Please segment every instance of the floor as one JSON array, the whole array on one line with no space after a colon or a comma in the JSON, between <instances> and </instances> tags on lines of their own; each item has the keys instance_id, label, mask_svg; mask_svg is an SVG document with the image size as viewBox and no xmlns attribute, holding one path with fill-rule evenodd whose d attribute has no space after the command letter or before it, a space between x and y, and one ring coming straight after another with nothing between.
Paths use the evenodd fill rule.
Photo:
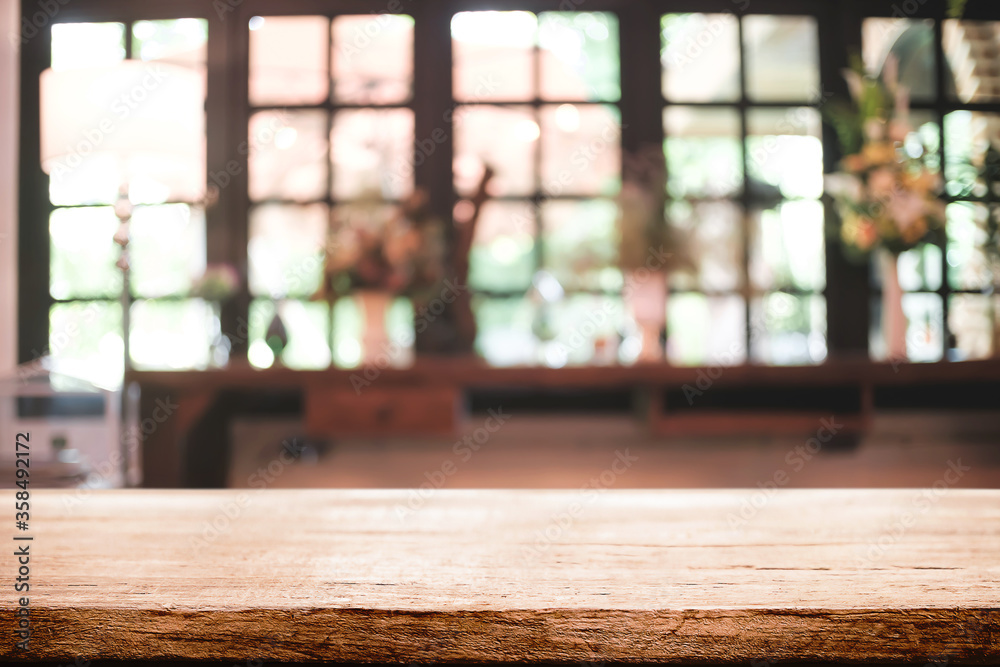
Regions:
<instances>
[{"instance_id":1,"label":"floor","mask_svg":"<svg viewBox=\"0 0 1000 667\"><path fill-rule=\"evenodd\" d=\"M624 417L505 415L502 426L485 414L470 417L461 437L422 439L381 438L337 440L315 447L295 438L302 426L294 421L241 420L233 424L230 488L513 488L580 488L588 486L623 488L677 488L930 487L939 482L962 488L1000 488L1000 415L993 413L936 414L927 412L878 416L871 432L858 442L825 444L807 438L767 437L691 438L650 438L636 422Z\"/></svg>"}]
</instances>

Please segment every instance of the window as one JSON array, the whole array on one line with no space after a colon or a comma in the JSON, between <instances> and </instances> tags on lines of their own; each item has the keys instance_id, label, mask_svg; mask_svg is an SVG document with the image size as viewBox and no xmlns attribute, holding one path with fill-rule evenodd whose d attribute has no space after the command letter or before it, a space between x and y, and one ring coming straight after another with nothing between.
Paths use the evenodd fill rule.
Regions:
<instances>
[{"instance_id":1,"label":"window","mask_svg":"<svg viewBox=\"0 0 1000 667\"><path fill-rule=\"evenodd\" d=\"M469 279L478 325L477 349L492 363L543 363L554 366L591 361L597 340L614 335L621 318L620 293L623 278L615 265L617 244L615 196L620 188L620 93L617 20L614 14L595 12L458 12L452 19L455 160L453 181L459 197L472 197L488 165L495 173L488 190L491 198L482 208L471 250ZM610 299L617 302L614 314L583 332L587 314ZM464 224L473 205L465 198L456 205L456 219Z\"/></svg>"},{"instance_id":2,"label":"window","mask_svg":"<svg viewBox=\"0 0 1000 667\"><path fill-rule=\"evenodd\" d=\"M863 25L864 60L870 71L881 72L890 54L898 61L900 81L911 89L911 124L915 131L908 143L915 151L921 142L929 150L932 164L942 169L947 202L945 244L925 244L899 256L898 271L907 323L907 357L913 361L957 360L988 357L993 353L994 331L998 328L996 296L992 294L996 270L986 249L991 242L996 249L999 189L987 185L997 177L984 172L986 167L996 164L1000 126L1000 93L993 55L1000 23L945 19L941 26L941 44L944 62L939 63L934 21L930 19L868 18ZM880 329L880 301L873 298L871 349L877 359L885 356Z\"/></svg>"},{"instance_id":3,"label":"window","mask_svg":"<svg viewBox=\"0 0 1000 667\"><path fill-rule=\"evenodd\" d=\"M413 191L414 118L411 110L413 19L407 15L367 15L317 16L253 16L248 22L249 40L249 241L250 337L249 360L262 368L274 363L273 354L264 341L266 329L277 312L292 334L280 361L294 368L324 368L332 363L353 366L360 358L358 335L360 316L353 300L337 300L332 314L327 303L310 300L320 281L327 235L353 217L376 220ZM407 304L401 299L391 313L394 331L406 328Z\"/></svg>"},{"instance_id":4,"label":"window","mask_svg":"<svg viewBox=\"0 0 1000 667\"><path fill-rule=\"evenodd\" d=\"M112 239L119 225L114 208L120 185L121 166L95 150L104 133L127 132L130 107L166 103L156 92L157 79L150 78L147 84L115 93L116 100L90 134L81 138L54 167L49 183L49 196L53 209L49 218L50 258L48 290L51 297L48 350L65 371L108 386L120 385L124 360L121 309L122 272L116 267L119 251ZM205 172L193 172L171 190L155 178L129 181L128 196L134 204L129 251L131 258L131 360L137 368L201 368L208 366L211 337L219 327L216 304L186 297L194 280L203 272L206 263L204 210L201 203ZM204 20L187 18L178 20L57 24L52 27L51 67L57 72L70 72L84 78L95 69L122 61L127 55L149 64L151 73L157 63L168 63L192 70L204 98L207 26ZM47 109L48 113L71 114L78 111L70 105Z\"/></svg>"},{"instance_id":5,"label":"window","mask_svg":"<svg viewBox=\"0 0 1000 667\"><path fill-rule=\"evenodd\" d=\"M1000 191L989 186L985 165L1000 163L1000 84L992 68L1000 19L995 9L970 8L975 20L945 19L923 4L908 18L893 18L892 2L847 9L840 3L784 2L776 14L740 12L739 4L720 0L698 8L668 0L583 6L565 0L493 8L464 0L448 7L402 3L393 14L367 14L363 3L288 0L274 16L250 0L218 13L190 0L178 0L156 17L108 0L88 0L51 26L51 43L39 38L24 44L22 117L37 117L40 104L32 84L44 68L77 71L129 59L180 65L200 77L206 107L205 169L168 195L156 180L131 182L131 358L137 368L203 368L226 360L217 347L228 336L236 357L262 367L278 362L294 368L351 367L360 361L360 311L352 299L340 299L333 309L315 298L328 235L350 220L377 219L421 184L430 190L435 214L463 225L472 217L472 197L488 165L496 172L478 217L469 266L479 353L495 364L540 363L555 366L594 362L628 333L617 252L616 202L627 157L647 143L662 148L667 167L665 219L688 238L698 269L672 276L666 314L668 360L674 364L816 364L831 356L866 351L882 359L877 272L849 266L824 241L823 175L839 152L820 115L832 92L847 92L839 74L856 42L868 67L878 72L891 52L910 88L914 132L940 167L948 200L946 241L907 252L899 261L911 361L974 359L995 354L998 300L989 247L997 243ZM123 352L114 206L119 184L113 166L93 159L52 179L24 168L21 221L22 253L47 259L41 269L22 262L19 282L21 358L27 360L47 348L69 372L112 385L120 381ZM233 263L246 278L235 298L222 303L191 298L192 284L210 263ZM293 335L278 361L263 340L276 313ZM390 336L413 331L412 306L402 298L391 309ZM23 164L38 164L38 140L26 124ZM444 134L432 156L418 146L438 126ZM222 198L206 206L206 183Z\"/></svg>"},{"instance_id":6,"label":"window","mask_svg":"<svg viewBox=\"0 0 1000 667\"><path fill-rule=\"evenodd\" d=\"M662 90L665 102L663 117L668 178L668 221L682 230L697 261L697 275L676 277L668 311L669 359L678 364L737 364L749 361L771 364L804 364L820 362L826 357L826 309L822 292L825 283L822 190L823 162L819 111L814 107L820 100L817 22L812 17L716 14L669 14L662 16Z\"/></svg>"}]
</instances>

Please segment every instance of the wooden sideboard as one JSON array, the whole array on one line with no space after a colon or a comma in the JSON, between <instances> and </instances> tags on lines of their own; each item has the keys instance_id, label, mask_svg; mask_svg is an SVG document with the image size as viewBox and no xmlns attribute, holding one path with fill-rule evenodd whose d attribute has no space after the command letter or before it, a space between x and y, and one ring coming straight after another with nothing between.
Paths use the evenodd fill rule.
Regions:
<instances>
[{"instance_id":1,"label":"wooden sideboard","mask_svg":"<svg viewBox=\"0 0 1000 667\"><path fill-rule=\"evenodd\" d=\"M210 660L242 665L268 660L293 662L468 663L539 662L550 664L659 663L766 667L776 663L954 665L1000 664L1000 491L950 489L939 495L933 490L778 490L748 521L733 522L755 490L653 491L530 491L438 490L420 509L401 518L396 509L407 500L403 490L96 491L79 500L73 490L32 492L31 590L28 617L32 633L26 652L15 647L17 600L8 594L0 602L3 660L41 660L64 664L99 659L138 661ZM14 491L3 492L12 508Z\"/></svg>"},{"instance_id":2,"label":"wooden sideboard","mask_svg":"<svg viewBox=\"0 0 1000 667\"><path fill-rule=\"evenodd\" d=\"M301 415L307 437L324 438L352 435L451 435L457 431L470 403L521 396L544 411L549 396L583 402L606 394L618 399L655 434L665 437L710 434L814 434L821 420L836 414L842 437L864 432L876 410L978 407L1000 410L1000 360L925 364L895 364L845 360L801 367L675 367L660 363L628 366L550 368L536 367L491 367L473 359L428 359L407 368L304 371L281 368L258 370L245 365L204 371L130 371L125 380L139 388L144 487L223 487L228 455L228 425L233 416L275 413Z\"/></svg>"}]
</instances>

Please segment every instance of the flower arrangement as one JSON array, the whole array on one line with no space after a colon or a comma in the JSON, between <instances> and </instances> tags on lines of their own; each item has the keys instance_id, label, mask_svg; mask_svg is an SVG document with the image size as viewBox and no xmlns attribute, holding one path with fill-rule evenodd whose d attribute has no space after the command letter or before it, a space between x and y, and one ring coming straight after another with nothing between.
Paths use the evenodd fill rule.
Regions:
<instances>
[{"instance_id":1,"label":"flower arrangement","mask_svg":"<svg viewBox=\"0 0 1000 667\"><path fill-rule=\"evenodd\" d=\"M827 177L826 190L833 196L840 214L839 237L848 256L863 258L880 247L895 255L934 238L942 232L944 218L944 203L938 196L942 186L940 176L932 167L929 153L909 124L908 111L908 90L896 82L897 64L891 56L886 62L881 80L866 74L860 65L845 73L855 108L835 109L829 115L847 155L841 162L841 171Z\"/></svg>"},{"instance_id":2,"label":"flower arrangement","mask_svg":"<svg viewBox=\"0 0 1000 667\"><path fill-rule=\"evenodd\" d=\"M653 268L649 266L651 256L656 259L656 269L668 272L680 269L691 268L691 262L683 249L684 241L676 230L670 227L665 217L666 197L666 166L662 148L655 146L647 146L640 150L623 156L623 180L621 190L617 198L620 239L618 262L621 269L626 272Z\"/></svg>"},{"instance_id":3,"label":"flower arrangement","mask_svg":"<svg viewBox=\"0 0 1000 667\"><path fill-rule=\"evenodd\" d=\"M408 294L437 280L441 269L438 261L436 223L426 213L426 194L419 190L398 206L386 205L380 197L373 195L354 205L341 209L338 223L331 227L327 238L323 276L319 287L312 300L332 300L359 290L374 290L397 294Z\"/></svg>"},{"instance_id":4,"label":"flower arrangement","mask_svg":"<svg viewBox=\"0 0 1000 667\"><path fill-rule=\"evenodd\" d=\"M234 295L239 287L239 274L233 266L223 263L207 265L205 272L193 283L191 290L191 296L212 301L225 301Z\"/></svg>"}]
</instances>

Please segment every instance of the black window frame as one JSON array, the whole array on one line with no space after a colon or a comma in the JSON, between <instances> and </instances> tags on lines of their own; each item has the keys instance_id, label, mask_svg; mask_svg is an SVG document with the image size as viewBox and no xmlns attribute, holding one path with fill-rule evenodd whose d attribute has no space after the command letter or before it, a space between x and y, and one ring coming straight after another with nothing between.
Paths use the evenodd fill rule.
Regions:
<instances>
[{"instance_id":1,"label":"black window frame","mask_svg":"<svg viewBox=\"0 0 1000 667\"><path fill-rule=\"evenodd\" d=\"M18 362L27 362L48 350L51 297L49 291L50 258L48 177L42 172L39 159L39 76L49 65L53 22L122 22L129 28L134 21L201 17L208 21L207 173L229 171L233 179L206 213L206 258L209 263L224 262L234 265L244 278L239 294L222 307L222 330L233 338L232 360L245 360L250 299L246 277L250 201L247 186L247 154L238 147L248 139L249 18L255 15L320 15L400 13L414 17L414 73L412 107L416 141L442 130L448 139L414 163L414 182L429 192L432 212L449 221L457 197L453 187L451 114L457 103L452 96L450 21L455 12L487 9L541 11L607 11L617 14L620 32L622 151L635 151L647 144L663 145L660 57L660 15L671 12L808 15L815 17L819 30L820 84L823 95L847 96L842 74L852 52L860 53L862 19L873 16L935 19L937 46L938 96L930 106L940 121L950 108L1000 112L1000 104L965 104L944 99L941 89L945 63L940 30L947 11L945 0L914 0L910 3L855 0L589 0L462 0L441 1L387 0L378 3L365 0L152 0L138 4L125 0L79 0L62 6L21 48L19 180ZM828 359L868 359L871 291L868 268L847 262L836 243L825 243ZM984 1L969 0L965 20L1000 20L1000 8ZM832 128L823 123L824 172L834 171L840 154ZM957 292L949 287L945 263L940 293L945 309L944 361L948 344L948 295ZM39 11L37 0L22 0L22 15L30 18Z\"/></svg>"}]
</instances>

